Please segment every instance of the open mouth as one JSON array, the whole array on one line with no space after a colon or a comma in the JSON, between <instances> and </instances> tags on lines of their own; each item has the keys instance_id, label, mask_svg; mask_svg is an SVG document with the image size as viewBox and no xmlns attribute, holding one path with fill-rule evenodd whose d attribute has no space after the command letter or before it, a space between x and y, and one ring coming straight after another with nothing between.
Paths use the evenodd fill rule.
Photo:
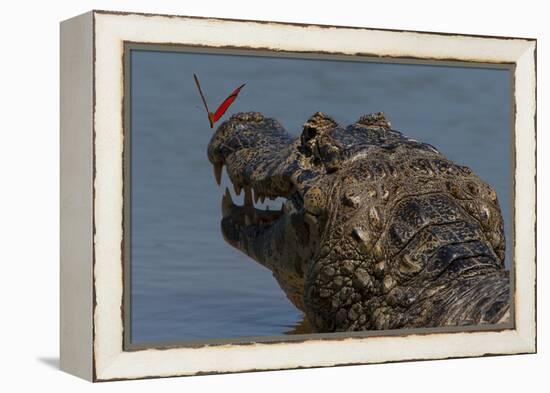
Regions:
<instances>
[{"instance_id":1,"label":"open mouth","mask_svg":"<svg viewBox=\"0 0 550 393\"><path fill-rule=\"evenodd\" d=\"M228 188L226 188L225 193L222 199L222 215L224 219L231 217L235 223L240 227L249 226L255 226L261 228L269 227L283 215L283 206L277 210L271 210L268 205L265 210L254 207L254 202L259 202L264 203L265 196L255 192L249 187L244 187L244 204L240 206L234 203ZM236 194L239 195L238 188L235 187ZM270 200L276 200L272 196Z\"/></svg>"},{"instance_id":2,"label":"open mouth","mask_svg":"<svg viewBox=\"0 0 550 393\"><path fill-rule=\"evenodd\" d=\"M279 123L272 119L265 118L253 113L241 113L222 123L213 136L208 146L208 159L212 164L216 181L220 186L224 167L234 190L233 197L230 190L226 189L222 201L222 234L227 242L256 259L269 259L271 254L276 254L281 250L275 250L271 247L282 247L290 241L288 230L296 220L303 209L303 192L300 181L294 178L300 175L299 149L299 140L290 136ZM233 201L244 192L242 204Z\"/></svg>"},{"instance_id":3,"label":"open mouth","mask_svg":"<svg viewBox=\"0 0 550 393\"><path fill-rule=\"evenodd\" d=\"M231 172L228 167L228 177L232 184L236 196L244 195L242 205L233 200L230 190L226 187L221 203L222 217L222 232L226 240L236 247L242 249L247 249L252 239L257 241L275 227L278 222L282 223L285 213L289 214L299 210L299 197L297 192L291 192L290 196L280 195L272 191L266 191L266 181L260 182L257 186L251 185L244 185L238 181L241 177ZM224 164L214 164L215 181L220 185Z\"/></svg>"}]
</instances>

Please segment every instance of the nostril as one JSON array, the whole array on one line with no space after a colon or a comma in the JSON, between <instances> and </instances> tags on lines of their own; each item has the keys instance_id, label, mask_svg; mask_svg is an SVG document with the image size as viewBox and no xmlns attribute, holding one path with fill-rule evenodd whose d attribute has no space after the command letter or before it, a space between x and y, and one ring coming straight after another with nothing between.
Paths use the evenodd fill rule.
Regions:
<instances>
[{"instance_id":1,"label":"nostril","mask_svg":"<svg viewBox=\"0 0 550 393\"><path fill-rule=\"evenodd\" d=\"M253 122L258 123L264 120L264 117L262 113L258 112L240 112L235 114L229 119L231 120L235 120L241 122Z\"/></svg>"},{"instance_id":2,"label":"nostril","mask_svg":"<svg viewBox=\"0 0 550 393\"><path fill-rule=\"evenodd\" d=\"M361 116L357 121L358 124L362 124L366 126L375 126L380 127L386 129L391 129L391 123L388 121L383 112L379 112L377 113L373 113Z\"/></svg>"}]
</instances>

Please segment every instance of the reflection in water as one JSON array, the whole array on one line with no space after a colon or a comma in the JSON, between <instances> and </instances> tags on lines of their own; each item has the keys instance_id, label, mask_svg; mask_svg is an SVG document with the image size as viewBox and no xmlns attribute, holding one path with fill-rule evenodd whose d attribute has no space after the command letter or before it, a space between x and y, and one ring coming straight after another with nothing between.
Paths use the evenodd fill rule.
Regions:
<instances>
[{"instance_id":1,"label":"reflection in water","mask_svg":"<svg viewBox=\"0 0 550 393\"><path fill-rule=\"evenodd\" d=\"M294 326L291 330L285 331L284 334L288 335L309 334L314 333L314 332L308 320L305 316L303 316L301 321L300 321L296 324Z\"/></svg>"},{"instance_id":2,"label":"reflection in water","mask_svg":"<svg viewBox=\"0 0 550 393\"><path fill-rule=\"evenodd\" d=\"M508 71L498 70L334 61L327 61L136 51L132 56L131 134L132 208L131 234L132 282L131 314L132 342L143 343L289 334L297 334L307 327L302 323L303 315L291 305L268 271L225 243L220 234L220 202L227 180L224 172L221 188L216 185L205 151L212 134L192 77L194 72L200 75L203 89L209 102L221 102L236 85L247 84L225 117L238 111L258 111L278 119L294 136L300 132L302 124L316 111L323 111L345 125L366 113L384 111L395 128L414 138L434 145L450 159L470 167L496 189L503 209L509 246L510 146L510 87ZM511 254L508 246L508 267Z\"/></svg>"}]
</instances>

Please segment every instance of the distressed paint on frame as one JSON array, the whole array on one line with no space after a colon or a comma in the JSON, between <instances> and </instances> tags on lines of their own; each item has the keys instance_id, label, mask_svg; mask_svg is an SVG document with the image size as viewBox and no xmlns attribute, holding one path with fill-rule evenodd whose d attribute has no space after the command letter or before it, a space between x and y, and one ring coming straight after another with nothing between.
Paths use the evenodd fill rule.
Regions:
<instances>
[{"instance_id":1,"label":"distressed paint on frame","mask_svg":"<svg viewBox=\"0 0 550 393\"><path fill-rule=\"evenodd\" d=\"M147 27L147 32L159 32L158 25L168 24L175 19L177 23L192 22L196 18L128 15L124 16L104 13L94 13L96 51L95 76L95 159L96 165L94 214L97 231L94 237L95 250L94 277L96 305L94 315L95 380L99 380L192 374L207 372L233 372L257 368L264 369L326 366L351 363L356 361L342 362L338 359L325 359L334 352L330 345L313 340L300 344L281 344L274 346L265 354L263 344L251 344L245 348L254 351L255 367L246 367L246 362L227 368L227 360L249 355L231 346L223 346L223 351L209 350L211 356L219 356L220 363L213 364L203 357L204 353L193 350L193 367L182 358L187 349L176 349L163 351L149 350L126 353L122 352L122 321L120 313L122 288L114 289L122 283L122 270L107 261L120 260L120 242L116 248L111 240L122 237L122 192L116 192L122 188L122 164L106 178L109 167L122 157L122 120L112 110L122 105L122 100L106 96L102 90L107 85L118 86L115 96L122 97L122 87L119 79L121 74L122 41L158 43L174 42L150 36L145 31L142 37L126 37L123 29L117 31L117 18L122 24L128 23ZM367 355L368 349L375 352L401 348L406 342L400 337L369 339L343 339L337 343L341 351L352 340L354 349L350 353L358 363L366 363L412 359L442 358L450 356L439 352L419 351L426 343L425 339L432 341L430 347L438 345L439 339L454 341L451 356L468 356L495 353L531 352L535 350L534 310L522 310L515 331L488 333L460 333L454 335L440 334L409 338L417 344L409 357L397 354L396 358L386 359ZM516 85L521 87L515 101L523 103L516 122L532 131L533 138L521 145L523 154L517 159L520 164L522 157L529 161L528 166L517 167L516 176L521 170L535 173L534 163L529 155L534 149L534 128L532 122L535 112L533 92L535 87L533 57L535 43L528 40L500 39L484 39L462 36L450 36L456 40L490 41L501 49L497 59L485 59L483 46L477 48L477 56L468 51L460 52L456 57L438 53L435 58L517 63ZM534 266L527 266L519 273L527 275L521 289L529 304L534 304L534 293L530 293L529 282L534 283ZM261 360L268 356L272 358L282 349L281 355L298 346L294 360L275 364ZM303 348L315 345L317 350L328 350L314 361L303 356ZM534 226L529 226L528 222L534 223L534 217L522 218L516 211L516 219L520 219L521 229L530 234ZM479 345L481 352L466 353L458 349L466 342ZM145 369L135 368L141 355L147 356L152 367ZM364 29L356 29L363 33L398 35L402 37L408 33L386 32ZM223 28L236 23L231 21L214 21L215 28ZM528 260L534 260L533 244L525 244ZM267 24L274 30L290 29L293 25ZM510 346L489 342L488 337L505 340ZM438 41L435 34L419 34L422 39ZM535 188L526 178L520 185L531 191ZM534 199L522 198L522 206L533 204ZM410 56L411 49L406 52L396 52L396 57ZM373 53L378 51L370 49L364 52L358 51L351 53ZM434 58L421 52L418 58ZM232 353L224 363L227 350ZM116 274L104 270L109 266ZM502 41L512 45L499 46ZM330 34L340 29L328 29ZM381 48L377 48L384 55L388 55ZM318 52L318 48L314 46L311 51ZM272 47L267 44L256 47ZM520 251L516 249L516 261ZM257 30L264 25L258 23ZM107 184L120 186L111 188ZM110 232L105 225L116 232Z\"/></svg>"}]
</instances>

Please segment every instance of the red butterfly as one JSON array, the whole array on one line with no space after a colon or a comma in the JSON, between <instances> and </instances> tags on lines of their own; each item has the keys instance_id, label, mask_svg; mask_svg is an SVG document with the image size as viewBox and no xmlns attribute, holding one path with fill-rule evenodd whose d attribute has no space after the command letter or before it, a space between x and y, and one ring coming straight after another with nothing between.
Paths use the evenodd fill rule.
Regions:
<instances>
[{"instance_id":1,"label":"red butterfly","mask_svg":"<svg viewBox=\"0 0 550 393\"><path fill-rule=\"evenodd\" d=\"M213 128L215 122L219 120L227 110L231 104L235 101L240 91L246 84L243 84L234 90L220 105L215 112L210 112L208 107L204 96L197 76L193 73L195 82L199 91L201 98L207 112L210 125L211 128Z\"/></svg>"}]
</instances>

